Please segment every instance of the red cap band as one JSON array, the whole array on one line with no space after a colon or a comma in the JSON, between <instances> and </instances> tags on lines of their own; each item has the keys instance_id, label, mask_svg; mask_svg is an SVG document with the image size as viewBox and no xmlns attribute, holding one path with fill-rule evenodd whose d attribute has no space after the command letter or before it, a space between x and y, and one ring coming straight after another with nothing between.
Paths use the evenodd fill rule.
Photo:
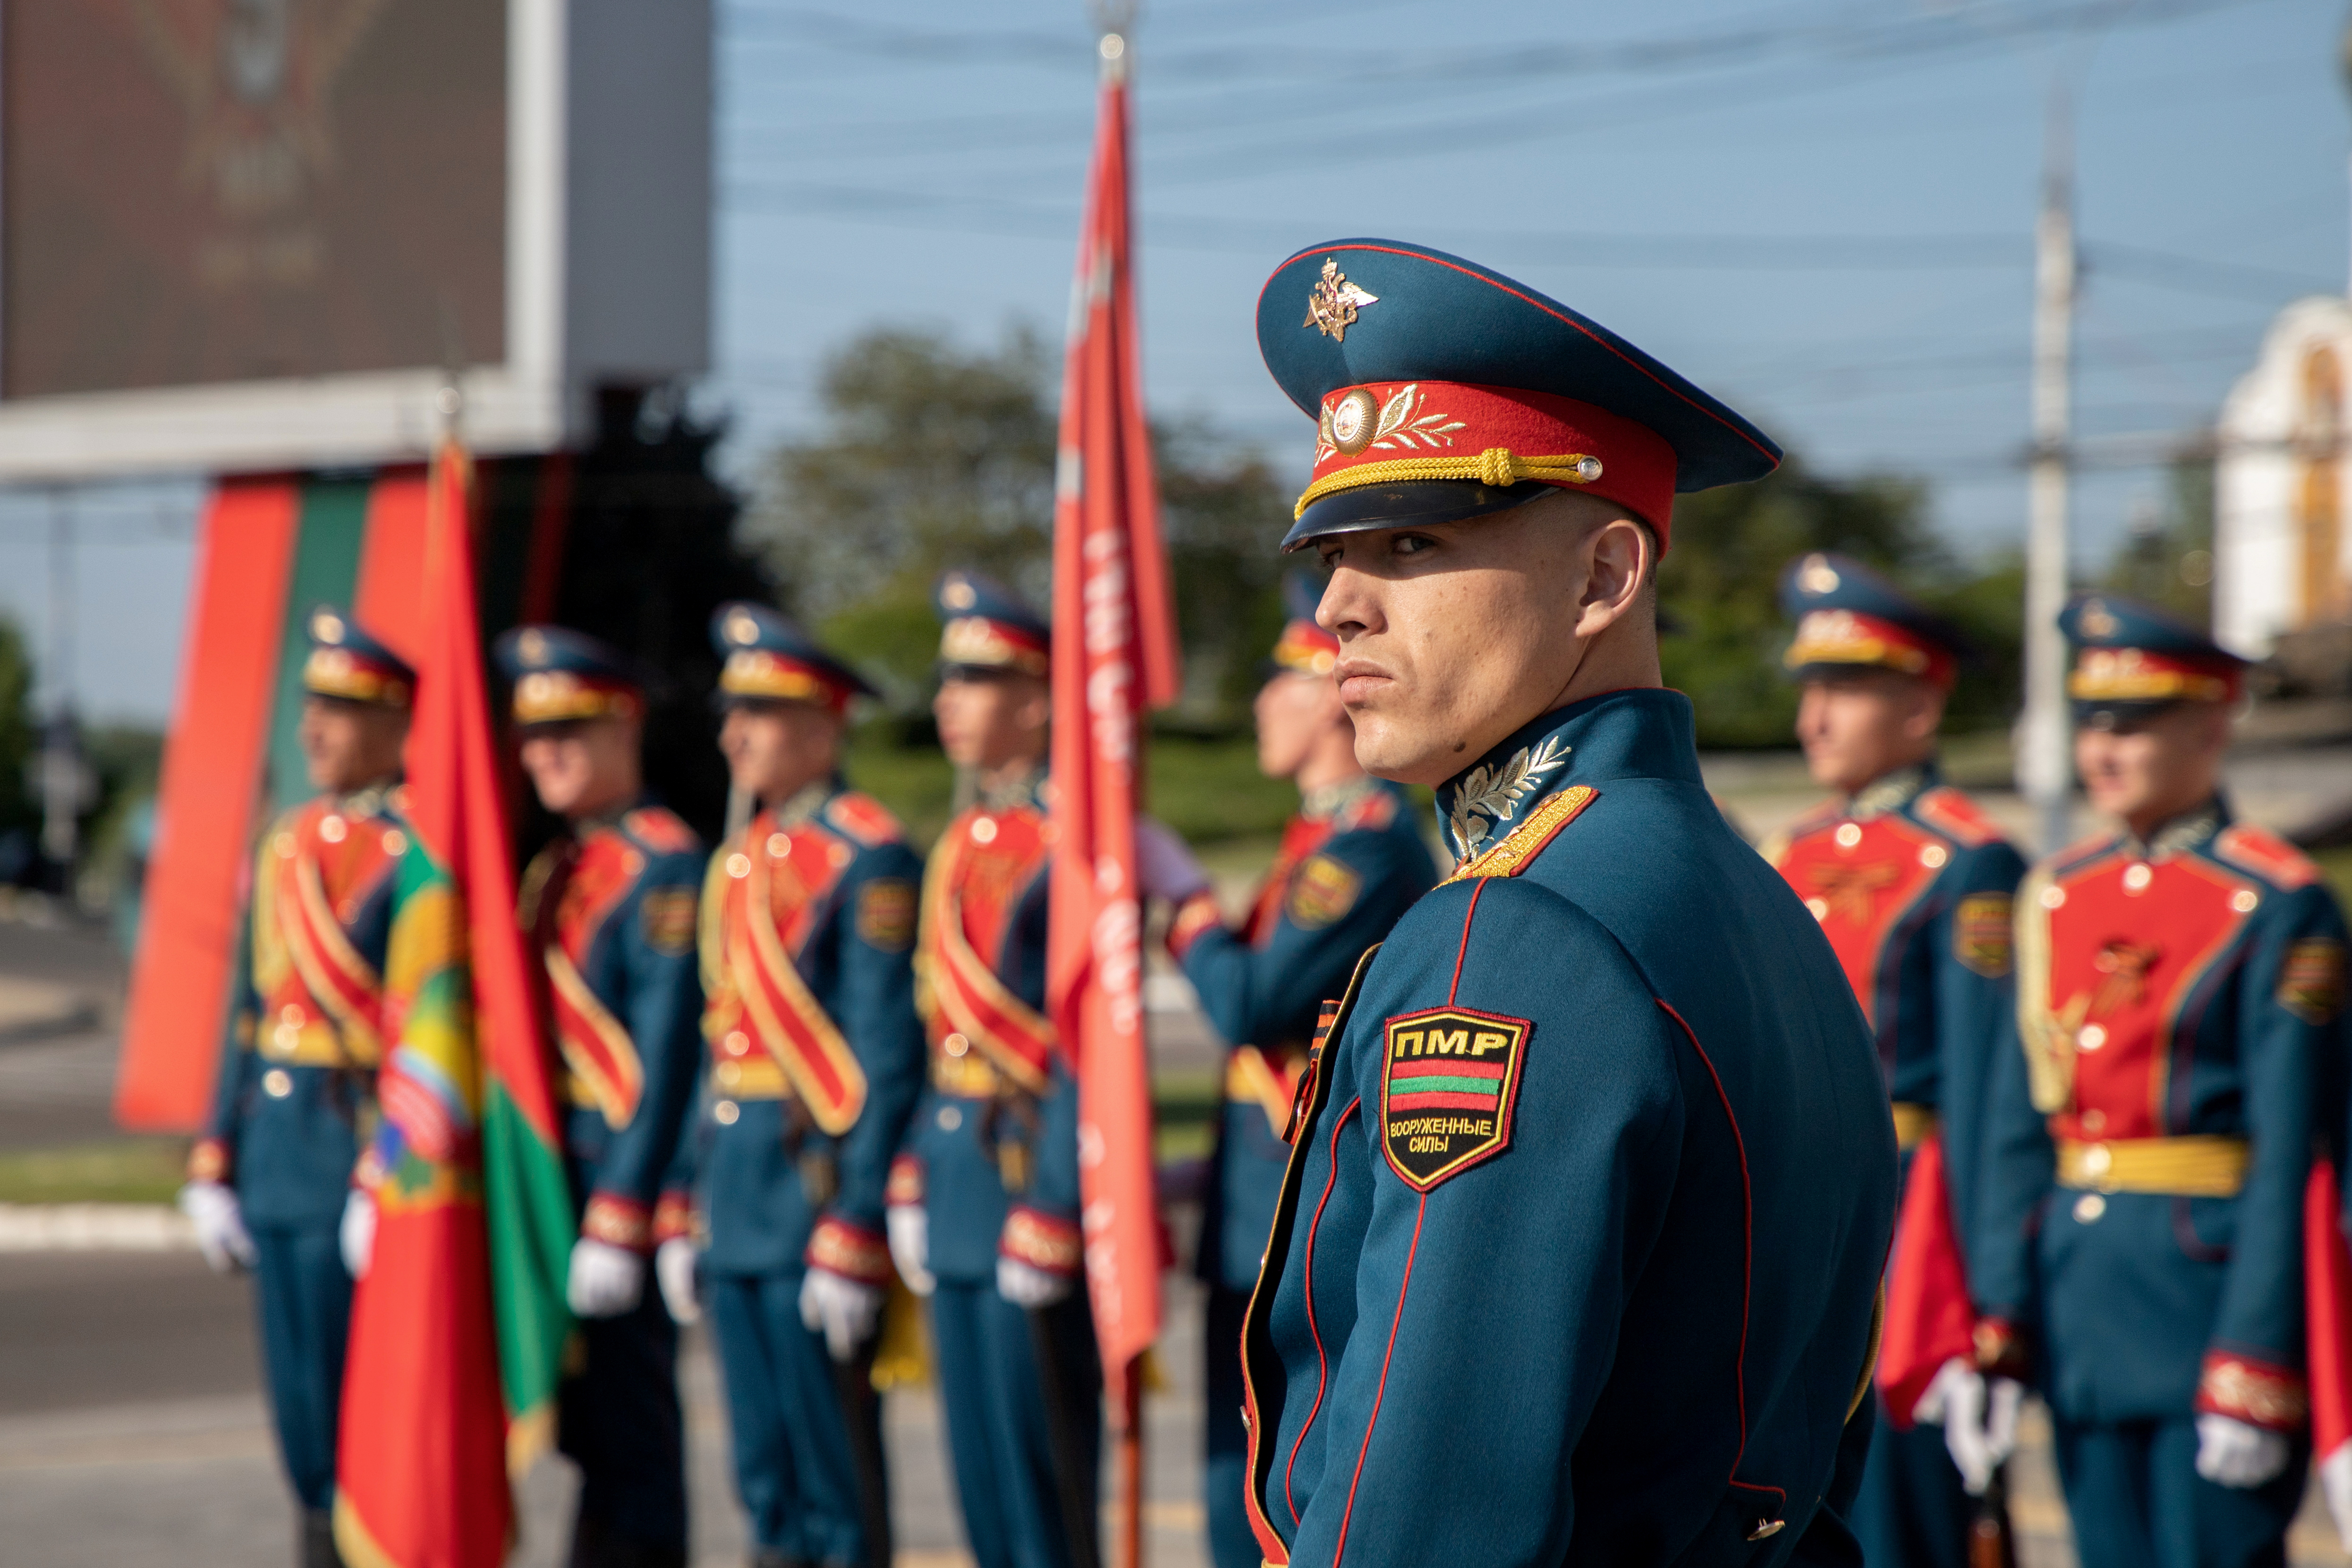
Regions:
<instances>
[{"instance_id":1,"label":"red cap band","mask_svg":"<svg viewBox=\"0 0 2352 1568\"><path fill-rule=\"evenodd\" d=\"M1676 457L1666 439L1648 428L1596 406L1546 393L1509 388L1436 382L1370 384L1336 390L1322 399L1312 480L1297 504L1297 514L1327 495L1359 486L1423 480L1470 480L1498 487L1531 481L1585 491L1620 504L1654 528L1663 550L1667 541L1676 476Z\"/></svg>"},{"instance_id":2,"label":"red cap band","mask_svg":"<svg viewBox=\"0 0 2352 1568\"><path fill-rule=\"evenodd\" d=\"M1879 667L1924 679L1948 691L1957 678L1957 663L1949 651L1895 622L1859 612L1839 609L1811 610L1801 619L1794 640L1784 655L1784 664L1792 671L1814 664L1839 664Z\"/></svg>"}]
</instances>

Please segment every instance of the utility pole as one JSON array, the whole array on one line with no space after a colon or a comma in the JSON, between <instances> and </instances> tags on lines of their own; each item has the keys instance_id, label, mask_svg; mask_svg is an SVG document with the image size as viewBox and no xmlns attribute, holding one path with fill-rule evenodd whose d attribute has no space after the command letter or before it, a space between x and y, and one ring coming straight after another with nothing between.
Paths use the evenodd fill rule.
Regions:
<instances>
[{"instance_id":1,"label":"utility pole","mask_svg":"<svg viewBox=\"0 0 2352 1568\"><path fill-rule=\"evenodd\" d=\"M2071 108L2063 80L2053 84L2047 124L2042 204L2036 230L2036 295L2033 325L2032 452L2030 474L2024 648L2025 707L2019 726L2018 774L2022 792L2035 809L2042 852L2052 852L2071 838L2071 729L2064 687L2067 646L2056 625L2069 591L2068 513L2071 476L2071 358L2077 264L2073 219L2073 145Z\"/></svg>"}]
</instances>

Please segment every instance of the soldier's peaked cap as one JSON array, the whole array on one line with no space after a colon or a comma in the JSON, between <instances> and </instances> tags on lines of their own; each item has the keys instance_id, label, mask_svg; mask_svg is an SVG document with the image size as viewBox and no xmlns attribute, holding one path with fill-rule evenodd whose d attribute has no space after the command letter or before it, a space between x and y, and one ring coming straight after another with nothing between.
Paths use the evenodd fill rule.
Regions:
<instances>
[{"instance_id":1,"label":"soldier's peaked cap","mask_svg":"<svg viewBox=\"0 0 2352 1568\"><path fill-rule=\"evenodd\" d=\"M645 674L633 659L589 634L570 628L545 624L519 626L499 636L494 647L495 662L513 685L511 714L517 723L527 726L635 716L645 712Z\"/></svg>"},{"instance_id":2,"label":"soldier's peaked cap","mask_svg":"<svg viewBox=\"0 0 2352 1568\"><path fill-rule=\"evenodd\" d=\"M939 661L949 674L1012 671L1044 678L1050 673L1050 632L1047 622L1014 591L977 570L959 569L943 573L935 587L934 608L943 626Z\"/></svg>"},{"instance_id":3,"label":"soldier's peaked cap","mask_svg":"<svg viewBox=\"0 0 2352 1568\"><path fill-rule=\"evenodd\" d=\"M1279 386L1317 424L1316 464L1284 549L1331 533L1456 520L1502 510L1559 487L1583 490L1621 505L1668 540L1673 495L1760 478L1779 465L1780 448L1747 419L1601 324L1499 273L1427 247L1379 239L1345 239L1300 251L1278 267L1261 293L1256 323L1262 355Z\"/></svg>"},{"instance_id":4,"label":"soldier's peaked cap","mask_svg":"<svg viewBox=\"0 0 2352 1568\"><path fill-rule=\"evenodd\" d=\"M413 706L416 679L413 666L340 608L320 603L310 611L305 627L310 648L302 670L303 689L312 695L404 710Z\"/></svg>"},{"instance_id":5,"label":"soldier's peaked cap","mask_svg":"<svg viewBox=\"0 0 2352 1568\"><path fill-rule=\"evenodd\" d=\"M740 702L802 702L843 711L854 696L875 695L874 688L849 665L816 643L797 622L771 607L749 601L732 601L718 607L709 626L713 646L722 661L717 700L722 706Z\"/></svg>"},{"instance_id":6,"label":"soldier's peaked cap","mask_svg":"<svg viewBox=\"0 0 2352 1568\"><path fill-rule=\"evenodd\" d=\"M1875 667L1919 677L1948 690L1961 664L1976 655L1965 634L1948 619L1926 608L1866 565L1839 553L1816 551L1798 558L1782 573L1780 593L1781 608L1797 622L1795 635L1783 662L1801 680L1843 668Z\"/></svg>"},{"instance_id":7,"label":"soldier's peaked cap","mask_svg":"<svg viewBox=\"0 0 2352 1568\"><path fill-rule=\"evenodd\" d=\"M2059 617L2059 627L2076 651L2066 685L2078 721L2099 727L2181 701L2232 702L2242 694L2247 661L2219 646L2204 632L2153 607L2107 593L2083 593L2073 597Z\"/></svg>"}]
</instances>

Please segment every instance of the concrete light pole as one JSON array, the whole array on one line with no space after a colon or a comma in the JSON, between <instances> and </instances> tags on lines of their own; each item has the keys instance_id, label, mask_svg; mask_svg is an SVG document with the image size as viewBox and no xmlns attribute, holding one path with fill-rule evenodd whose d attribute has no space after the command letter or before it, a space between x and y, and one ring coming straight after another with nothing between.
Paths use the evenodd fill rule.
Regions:
<instances>
[{"instance_id":1,"label":"concrete light pole","mask_svg":"<svg viewBox=\"0 0 2352 1568\"><path fill-rule=\"evenodd\" d=\"M2024 706L2019 727L2018 774L2021 791L2036 810L2042 852L2053 852L2071 837L2072 789L2071 733L2064 687L2066 647L2056 623L2068 594L2072 344L2078 261L2074 230L2072 106L2062 77L2053 87L2046 130L2042 204L2036 229L2036 293L2033 323L2032 421L2024 643Z\"/></svg>"}]
</instances>

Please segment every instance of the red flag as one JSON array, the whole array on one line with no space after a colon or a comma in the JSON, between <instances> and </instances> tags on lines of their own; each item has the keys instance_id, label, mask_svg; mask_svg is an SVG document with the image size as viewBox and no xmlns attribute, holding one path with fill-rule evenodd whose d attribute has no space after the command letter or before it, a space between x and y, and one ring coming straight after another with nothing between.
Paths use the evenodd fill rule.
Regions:
<instances>
[{"instance_id":1,"label":"red flag","mask_svg":"<svg viewBox=\"0 0 2352 1568\"><path fill-rule=\"evenodd\" d=\"M1884 1327L1874 1376L1892 1427L1907 1431L1913 1424L1913 1411L1941 1367L1954 1357L1972 1358L1975 1318L1948 1196L1940 1134L1930 1134L1913 1154L1887 1275Z\"/></svg>"},{"instance_id":2,"label":"red flag","mask_svg":"<svg viewBox=\"0 0 2352 1568\"><path fill-rule=\"evenodd\" d=\"M1123 37L1105 36L1097 131L1074 283L1057 455L1052 679L1055 850L1048 953L1048 1011L1078 1084L1082 1224L1088 1285L1103 1363L1116 1384L1128 1562L1138 1538L1137 1360L1159 1333L1160 1246L1155 1203L1151 1098L1141 1004L1141 912L1134 844L1142 710L1173 700L1178 669L1155 478L1143 406L1133 300L1128 185L1128 99Z\"/></svg>"},{"instance_id":3,"label":"red flag","mask_svg":"<svg viewBox=\"0 0 2352 1568\"><path fill-rule=\"evenodd\" d=\"M2320 1474L2332 1508L2337 1497L2352 1491L2352 1260L2342 1226L2338 1179L2332 1160L2315 1160L2306 1186L2305 1222L2306 1317L2306 1367L2309 1380L2314 1465ZM2352 1533L2338 1518L2338 1529L2352 1545Z\"/></svg>"},{"instance_id":4,"label":"red flag","mask_svg":"<svg viewBox=\"0 0 2352 1568\"><path fill-rule=\"evenodd\" d=\"M512 1527L504 1405L483 1198L484 1064L520 1053L544 1061L516 922L510 851L482 672L472 566L467 458L452 444L436 457L430 481L425 549L425 629L418 661L418 695L408 749L411 844L400 869L385 972L385 1037L394 1043L378 1079L383 1126L375 1149L379 1218L372 1265L354 1295L341 1427L335 1527L339 1549L353 1568L497 1568L507 1553Z\"/></svg>"}]
</instances>

